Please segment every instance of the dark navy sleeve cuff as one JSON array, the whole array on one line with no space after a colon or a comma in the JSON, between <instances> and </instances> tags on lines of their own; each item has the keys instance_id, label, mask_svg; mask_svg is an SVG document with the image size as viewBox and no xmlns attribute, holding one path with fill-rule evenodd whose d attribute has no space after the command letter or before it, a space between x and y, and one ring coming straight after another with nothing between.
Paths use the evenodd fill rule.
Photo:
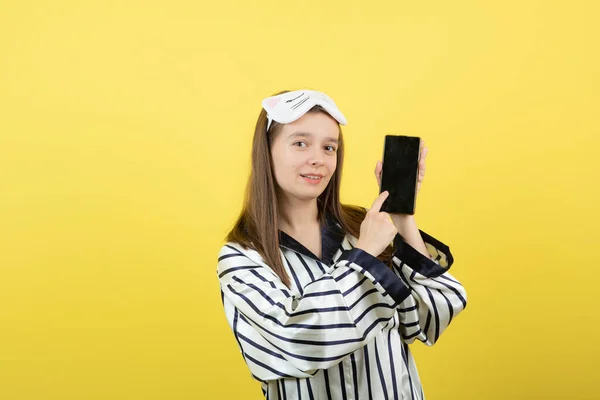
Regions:
<instances>
[{"instance_id":1,"label":"dark navy sleeve cuff","mask_svg":"<svg viewBox=\"0 0 600 400\"><path fill-rule=\"evenodd\" d=\"M388 267L380 260L369 253L359 248L354 248L343 251L338 260L347 260L359 266L364 270L369 272L375 279L398 304L405 300L410 294L410 288Z\"/></svg>"},{"instance_id":2,"label":"dark navy sleeve cuff","mask_svg":"<svg viewBox=\"0 0 600 400\"><path fill-rule=\"evenodd\" d=\"M425 232L419 229L422 238L425 243L429 253L434 259L427 257L411 246L397 233L394 239L394 257L396 257L406 264L415 271L427 277L437 277L441 275L449 269L453 263L453 257L448 246Z\"/></svg>"}]
</instances>

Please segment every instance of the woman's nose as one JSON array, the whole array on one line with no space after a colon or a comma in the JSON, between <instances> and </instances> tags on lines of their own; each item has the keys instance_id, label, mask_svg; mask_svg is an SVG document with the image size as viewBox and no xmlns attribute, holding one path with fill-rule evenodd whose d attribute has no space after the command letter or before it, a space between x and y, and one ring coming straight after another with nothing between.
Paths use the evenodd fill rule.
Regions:
<instances>
[{"instance_id":1,"label":"woman's nose","mask_svg":"<svg viewBox=\"0 0 600 400\"><path fill-rule=\"evenodd\" d=\"M310 158L309 161L311 165L316 166L324 165L324 159L323 154L320 150L315 147L316 148L313 148L310 154Z\"/></svg>"}]
</instances>

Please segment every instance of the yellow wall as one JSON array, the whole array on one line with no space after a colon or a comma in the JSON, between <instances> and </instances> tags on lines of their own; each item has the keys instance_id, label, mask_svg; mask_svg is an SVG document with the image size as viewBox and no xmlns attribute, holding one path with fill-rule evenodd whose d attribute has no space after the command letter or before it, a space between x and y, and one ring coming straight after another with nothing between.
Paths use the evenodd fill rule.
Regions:
<instances>
[{"instance_id":1,"label":"yellow wall","mask_svg":"<svg viewBox=\"0 0 600 400\"><path fill-rule=\"evenodd\" d=\"M253 128L262 98L284 88L312 87L330 93L347 116L347 161L343 180L342 201L369 206L377 193L373 170L386 134L421 135L430 149L428 167L417 209L418 226L449 244L456 259L453 271L469 291L470 305L434 347L413 345L428 399L599 399L597 385L599 349L598 238L600 102L599 7L596 1L314 1L291 2L201 1L4 1L0 4L0 398L4 400L179 399L261 399L260 388L250 378L222 312L215 272L218 250L241 205Z\"/></svg>"}]
</instances>

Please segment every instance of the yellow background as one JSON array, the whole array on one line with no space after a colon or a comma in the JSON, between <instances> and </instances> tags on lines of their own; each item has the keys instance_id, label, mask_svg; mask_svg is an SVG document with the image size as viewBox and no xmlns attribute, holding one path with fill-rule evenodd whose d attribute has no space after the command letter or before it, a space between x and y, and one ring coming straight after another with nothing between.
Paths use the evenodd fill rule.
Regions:
<instances>
[{"instance_id":1,"label":"yellow background","mask_svg":"<svg viewBox=\"0 0 600 400\"><path fill-rule=\"evenodd\" d=\"M307 87L325 91L338 103L350 122L344 131L348 150L341 194L344 202L369 206L378 193L373 172L386 133L422 136L430 150L416 216L419 227L450 245L456 260L452 271L468 289L470 304L434 347L413 346L428 399L599 399L598 229L600 104L599 9L597 1L312 1L69 1L4 1L0 4L0 398L4 400L181 399L262 399L259 385L252 381L222 312L215 269L217 253L240 208L248 170L251 139L261 99L279 90Z\"/></svg>"}]
</instances>

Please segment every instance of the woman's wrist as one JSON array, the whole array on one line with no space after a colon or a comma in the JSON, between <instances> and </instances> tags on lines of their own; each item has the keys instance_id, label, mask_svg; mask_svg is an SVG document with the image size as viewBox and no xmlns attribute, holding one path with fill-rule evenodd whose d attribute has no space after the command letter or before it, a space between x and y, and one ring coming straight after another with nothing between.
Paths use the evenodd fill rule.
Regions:
<instances>
[{"instance_id":1,"label":"woman's wrist","mask_svg":"<svg viewBox=\"0 0 600 400\"><path fill-rule=\"evenodd\" d=\"M422 254L431 259L431 257L422 238L418 227L415 220L414 215L406 214L389 214L395 226L403 240Z\"/></svg>"},{"instance_id":2,"label":"woman's wrist","mask_svg":"<svg viewBox=\"0 0 600 400\"><path fill-rule=\"evenodd\" d=\"M409 214L389 214L399 234L404 237L409 230L416 228L416 222L413 215Z\"/></svg>"}]
</instances>

